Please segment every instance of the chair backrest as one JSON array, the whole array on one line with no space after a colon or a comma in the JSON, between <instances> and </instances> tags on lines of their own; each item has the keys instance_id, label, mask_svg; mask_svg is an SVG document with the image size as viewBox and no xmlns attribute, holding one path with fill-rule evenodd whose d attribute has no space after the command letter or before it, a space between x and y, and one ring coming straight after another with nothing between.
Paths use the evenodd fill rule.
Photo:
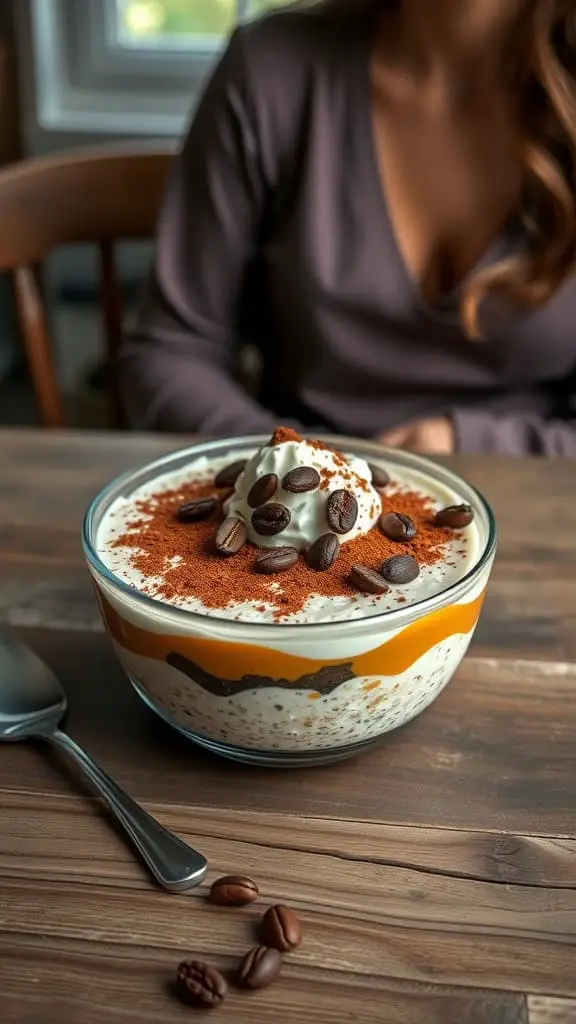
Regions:
<instances>
[{"instance_id":1,"label":"chair backrest","mask_svg":"<svg viewBox=\"0 0 576 1024\"><path fill-rule=\"evenodd\" d=\"M0 171L0 271L12 272L19 325L42 423L57 428L65 424L64 409L51 351L37 267L50 252L59 246L80 243L96 243L100 249L101 269L101 296L109 366L114 366L122 336L122 312L121 295L114 264L114 241L146 239L153 235L158 211L174 156L174 148L157 144L107 146L23 161ZM122 412L116 377L112 371L110 378L113 417L116 424L121 426Z\"/></svg>"}]
</instances>

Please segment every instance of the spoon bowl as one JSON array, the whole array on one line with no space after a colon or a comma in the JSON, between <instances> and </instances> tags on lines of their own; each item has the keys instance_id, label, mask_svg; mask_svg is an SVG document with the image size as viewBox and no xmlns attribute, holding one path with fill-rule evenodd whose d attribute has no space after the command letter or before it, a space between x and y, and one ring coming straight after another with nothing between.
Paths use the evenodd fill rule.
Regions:
<instances>
[{"instance_id":1,"label":"spoon bowl","mask_svg":"<svg viewBox=\"0 0 576 1024\"><path fill-rule=\"evenodd\" d=\"M12 742L29 739L42 739L63 750L80 766L136 847L158 883L168 890L180 892L198 886L208 868L206 859L159 823L120 788L87 753L58 727L67 710L66 696L56 676L34 652L10 632L0 629L0 741Z\"/></svg>"},{"instance_id":2,"label":"spoon bowl","mask_svg":"<svg viewBox=\"0 0 576 1024\"><path fill-rule=\"evenodd\" d=\"M50 730L57 726L67 712L67 701L66 696L56 676L35 653L9 632L0 630L0 741L21 740L38 736L44 727Z\"/></svg>"}]
</instances>

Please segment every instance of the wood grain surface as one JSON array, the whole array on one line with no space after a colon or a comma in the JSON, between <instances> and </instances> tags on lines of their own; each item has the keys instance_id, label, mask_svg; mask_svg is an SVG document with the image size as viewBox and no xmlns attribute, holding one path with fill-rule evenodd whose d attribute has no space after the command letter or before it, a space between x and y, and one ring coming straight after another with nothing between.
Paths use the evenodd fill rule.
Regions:
<instances>
[{"instance_id":1,"label":"wood grain surface","mask_svg":"<svg viewBox=\"0 0 576 1024\"><path fill-rule=\"evenodd\" d=\"M176 963L185 956L200 956L230 971L257 934L257 920L267 904L282 901L297 909L306 929L302 947L286 959L281 979L268 990L246 996L233 991L217 1014L218 1020L295 1024L311 1016L320 1024L576 1024L576 666L573 662L576 615L576 465L559 461L478 459L450 460L494 505L500 525L500 550L478 635L455 680L425 714L356 761L327 768L286 771L234 767L205 754L161 724L134 696L105 638L78 541L82 514L91 497L115 474L183 444L178 438L0 431L0 623L12 625L58 673L70 696L69 732L161 820L204 851L210 862L209 882L222 873L247 872L260 883L261 901L244 911L215 908L206 903L206 886L182 897L158 892L73 768L40 744L0 749L0 1021L21 1024L180 1021L194 1016L170 991Z\"/></svg>"}]
</instances>

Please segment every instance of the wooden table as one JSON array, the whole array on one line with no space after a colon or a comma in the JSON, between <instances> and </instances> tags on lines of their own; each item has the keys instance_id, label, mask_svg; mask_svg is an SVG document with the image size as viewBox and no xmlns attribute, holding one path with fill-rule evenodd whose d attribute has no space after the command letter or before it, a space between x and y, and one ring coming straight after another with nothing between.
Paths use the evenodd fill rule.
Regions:
<instances>
[{"instance_id":1,"label":"wooden table","mask_svg":"<svg viewBox=\"0 0 576 1024\"><path fill-rule=\"evenodd\" d=\"M286 961L283 977L273 988L251 995L233 994L217 1014L221 1021L296 1024L310 1018L321 1024L575 1024L576 1015L576 465L558 461L452 460L493 502L501 526L501 549L477 640L456 679L424 715L356 761L324 769L285 771L235 767L204 754L164 726L136 700L105 639L79 544L81 514L92 495L114 474L178 445L172 438L0 431L0 621L11 624L57 670L71 698L70 730L124 786L166 823L207 853L213 878L222 873L246 872L260 883L264 902L285 902L298 910L307 930L302 948ZM5 1024L101 1024L185 1021L193 1013L170 997L170 982L179 959L192 954L229 968L252 942L258 909L224 911L207 905L204 890L177 897L157 891L72 769L40 748L16 746L0 750L0 1020Z\"/></svg>"}]
</instances>

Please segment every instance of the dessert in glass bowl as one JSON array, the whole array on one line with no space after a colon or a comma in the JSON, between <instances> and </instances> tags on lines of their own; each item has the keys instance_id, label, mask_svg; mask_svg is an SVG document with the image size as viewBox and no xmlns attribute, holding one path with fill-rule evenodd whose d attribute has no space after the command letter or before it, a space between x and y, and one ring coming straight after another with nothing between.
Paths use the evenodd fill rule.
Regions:
<instances>
[{"instance_id":1,"label":"dessert in glass bowl","mask_svg":"<svg viewBox=\"0 0 576 1024\"><path fill-rule=\"evenodd\" d=\"M352 755L423 711L443 689L465 654L479 616L496 548L495 520L485 500L458 476L424 458L351 438L312 440L280 427L271 438L246 438L200 443L114 480L93 502L84 520L83 543L108 632L124 669L140 696L170 724L214 752L246 762L286 766L325 763Z\"/></svg>"}]
</instances>

